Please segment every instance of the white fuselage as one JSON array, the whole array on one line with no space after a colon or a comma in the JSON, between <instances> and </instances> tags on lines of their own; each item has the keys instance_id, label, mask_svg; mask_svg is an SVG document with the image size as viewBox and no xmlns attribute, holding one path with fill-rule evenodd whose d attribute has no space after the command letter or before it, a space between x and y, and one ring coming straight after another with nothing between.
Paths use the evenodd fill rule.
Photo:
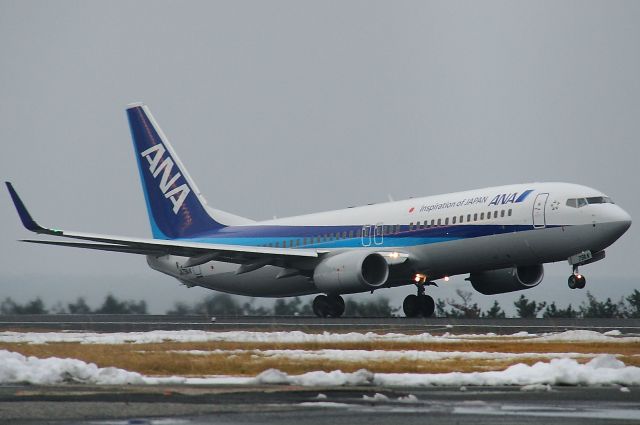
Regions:
<instances>
[{"instance_id":1,"label":"white fuselage","mask_svg":"<svg viewBox=\"0 0 640 425\"><path fill-rule=\"evenodd\" d=\"M292 248L313 248L326 255L351 250L388 251L408 254L408 263L392 269L387 287L412 283L411 276L419 271L433 280L448 276L513 266L540 264L564 260L583 251L598 252L609 246L629 228L632 219L623 209L609 201L604 194L592 188L568 183L530 183L488 188L384 203L233 226L205 238L190 239L198 242ZM189 286L200 286L236 294L273 297L310 294L320 292L308 274L276 278L284 269L274 266L266 266L247 273L236 274L239 264L212 261L195 267L183 267L186 258L173 256L148 257L148 263L154 269L175 277ZM316 259L300 265L301 269L313 269ZM579 206L576 200L589 198L593 201Z\"/></svg>"}]
</instances>

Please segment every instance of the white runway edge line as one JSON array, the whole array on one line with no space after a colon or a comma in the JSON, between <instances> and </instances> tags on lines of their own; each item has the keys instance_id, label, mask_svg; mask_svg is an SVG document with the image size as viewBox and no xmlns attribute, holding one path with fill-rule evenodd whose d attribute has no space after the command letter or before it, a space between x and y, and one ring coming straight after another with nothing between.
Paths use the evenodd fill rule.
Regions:
<instances>
[{"instance_id":1,"label":"white runway edge line","mask_svg":"<svg viewBox=\"0 0 640 425\"><path fill-rule=\"evenodd\" d=\"M240 384L286 384L308 386L347 386L366 385L399 387L483 385L488 386L516 385L521 386L540 384L559 385L614 385L635 386L640 385L640 368L626 365L611 355L600 355L585 364L580 364L574 359L554 359L549 362L539 362L530 366L523 364L514 365L502 371L488 372L428 374L392 373L373 373L365 370L349 373L339 371L327 372L316 371L298 375L290 375L275 369L267 370L254 378L221 376L197 378L175 377L151 377L115 368L99 368L95 365L78 360L53 358L39 359L0 349L0 384L27 383L45 385L72 382L106 385L145 384L201 384L205 385Z\"/></svg>"},{"instance_id":2,"label":"white runway edge line","mask_svg":"<svg viewBox=\"0 0 640 425\"><path fill-rule=\"evenodd\" d=\"M189 330L187 331L160 331L103 333L81 332L0 332L0 342L40 344L59 342L72 342L86 344L137 344L170 342L204 342L221 341L244 342L293 343L380 342L388 341L401 342L441 342L464 341L489 338L501 340L517 339L530 339L536 341L583 341L640 343L640 337L622 337L618 330L604 333L587 330L573 330L557 333L532 334L525 332L519 332L511 335L481 334L455 335L446 333L440 336L424 333L412 335L397 333L380 334L371 332L363 333L354 332L344 333L307 333L299 331L261 332L239 331L217 332Z\"/></svg>"}]
</instances>

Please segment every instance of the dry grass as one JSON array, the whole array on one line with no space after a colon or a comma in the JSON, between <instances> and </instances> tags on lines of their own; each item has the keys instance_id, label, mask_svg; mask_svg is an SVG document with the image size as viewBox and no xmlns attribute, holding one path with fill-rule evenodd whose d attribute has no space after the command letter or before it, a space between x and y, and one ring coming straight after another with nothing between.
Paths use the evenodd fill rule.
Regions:
<instances>
[{"instance_id":1,"label":"dry grass","mask_svg":"<svg viewBox=\"0 0 640 425\"><path fill-rule=\"evenodd\" d=\"M525 339L424 343L391 341L322 343L302 343L208 342L189 343L171 342L148 344L100 344L54 343L38 345L11 343L0 343L0 348L40 358L52 357L73 358L94 363L101 367L112 366L151 375L176 375L191 376L214 375L254 375L270 368L277 368L288 373L297 374L315 370L329 371L334 370L353 371L363 368L376 372L388 372L439 373L456 371L463 372L501 370L515 363L532 364L545 359L537 357L499 360L454 358L433 361L394 360L372 361L342 361L310 359L296 359L255 355L251 350L280 350L293 349L310 350L331 349L354 350L426 350L442 352L463 351L514 353L605 353L618 354L626 364L640 366L640 344L615 342L596 343L592 342L537 342ZM245 350L237 354L225 352L200 355L172 353L176 350L201 350L205 351L222 350ZM579 359L583 363L589 359Z\"/></svg>"}]
</instances>

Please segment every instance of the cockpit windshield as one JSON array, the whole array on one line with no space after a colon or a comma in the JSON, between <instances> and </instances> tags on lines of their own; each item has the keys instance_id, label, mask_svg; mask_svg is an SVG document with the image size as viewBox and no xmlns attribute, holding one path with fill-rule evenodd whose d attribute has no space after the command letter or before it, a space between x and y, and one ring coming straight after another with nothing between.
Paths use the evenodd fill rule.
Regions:
<instances>
[{"instance_id":1,"label":"cockpit windshield","mask_svg":"<svg viewBox=\"0 0 640 425\"><path fill-rule=\"evenodd\" d=\"M614 202L609 197L601 196L595 196L597 197L577 198L571 198L567 200L566 205L575 208L579 208L587 205L598 204L603 204L608 203L613 204Z\"/></svg>"}]
</instances>

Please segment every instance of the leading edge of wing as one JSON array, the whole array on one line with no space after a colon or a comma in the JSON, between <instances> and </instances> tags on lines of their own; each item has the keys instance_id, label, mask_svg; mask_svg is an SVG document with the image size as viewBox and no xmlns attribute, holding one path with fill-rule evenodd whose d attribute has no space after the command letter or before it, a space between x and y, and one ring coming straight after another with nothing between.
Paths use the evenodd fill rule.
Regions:
<instances>
[{"instance_id":1,"label":"leading edge of wing","mask_svg":"<svg viewBox=\"0 0 640 425\"><path fill-rule=\"evenodd\" d=\"M140 248L122 245L108 244L90 243L76 242L58 241L44 240L24 239L20 242L34 243L37 244L59 246L71 247L115 252L130 253L146 255L165 255L166 252L159 250Z\"/></svg>"},{"instance_id":2,"label":"leading edge of wing","mask_svg":"<svg viewBox=\"0 0 640 425\"><path fill-rule=\"evenodd\" d=\"M318 252L313 249L297 249L262 247L239 245L217 244L193 242L186 240L167 240L124 237L120 236L96 234L49 229L41 226L34 220L23 202L10 182L5 182L15 207L24 226L27 230L37 233L103 243L114 246L110 250L105 246L82 246L69 243L52 243L52 241L39 241L31 240L27 242L66 246L126 252L142 253L150 252L183 256L191 256L199 253L214 252L229 253L235 256L245 254L293 257L318 257ZM126 251L122 247L130 247Z\"/></svg>"},{"instance_id":3,"label":"leading edge of wing","mask_svg":"<svg viewBox=\"0 0 640 425\"><path fill-rule=\"evenodd\" d=\"M278 248L238 245L218 244L198 242L193 242L185 240L164 240L126 237L88 233L60 231L59 236L75 239L85 240L110 244L154 250L159 250L170 254L181 255L186 254L177 254L176 251L210 252L214 251L236 253L246 253L250 254L293 257L318 257L318 253L315 249L291 248Z\"/></svg>"}]
</instances>

